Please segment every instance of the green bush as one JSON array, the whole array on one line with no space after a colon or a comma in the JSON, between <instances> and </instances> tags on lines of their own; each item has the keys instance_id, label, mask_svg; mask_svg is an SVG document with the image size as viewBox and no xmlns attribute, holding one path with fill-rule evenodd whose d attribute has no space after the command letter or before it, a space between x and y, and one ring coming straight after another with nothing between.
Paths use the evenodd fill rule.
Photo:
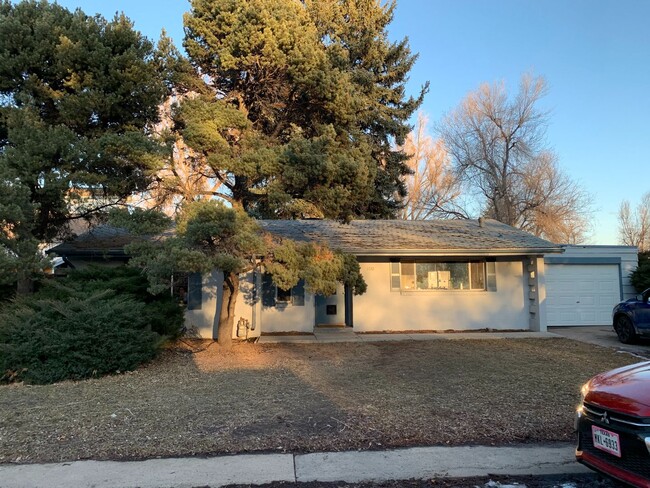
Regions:
<instances>
[{"instance_id":1,"label":"green bush","mask_svg":"<svg viewBox=\"0 0 650 488\"><path fill-rule=\"evenodd\" d=\"M145 304L143 309L143 313L147 319L147 323L151 330L163 336L170 338L175 338L179 336L183 325L184 317L184 309L180 306L178 301L169 297L165 297Z\"/></svg>"},{"instance_id":2,"label":"green bush","mask_svg":"<svg viewBox=\"0 0 650 488\"><path fill-rule=\"evenodd\" d=\"M630 277L632 285L636 288L637 292L641 292L649 288L650 288L650 252L641 252L638 257L638 266Z\"/></svg>"},{"instance_id":3,"label":"green bush","mask_svg":"<svg viewBox=\"0 0 650 488\"><path fill-rule=\"evenodd\" d=\"M0 381L6 382L21 381L38 384L50 383L67 379L75 380L130 370L153 358L165 338L178 336L183 322L183 310L179 304L168 296L154 296L147 292L147 280L136 270L125 267L113 268L95 268L71 272L67 278L45 282L36 294L4 304L0 311Z\"/></svg>"},{"instance_id":4,"label":"green bush","mask_svg":"<svg viewBox=\"0 0 650 488\"><path fill-rule=\"evenodd\" d=\"M97 266L71 271L66 278L46 284L39 290L38 296L58 300L67 300L71 290L88 294L109 290L114 290L118 295L131 298L145 305L143 311L147 326L153 331L163 336L174 338L179 335L183 325L183 309L178 301L166 294L160 295L153 295L148 292L148 281L139 270L125 266L111 268Z\"/></svg>"},{"instance_id":5,"label":"green bush","mask_svg":"<svg viewBox=\"0 0 650 488\"><path fill-rule=\"evenodd\" d=\"M13 307L4 310L0 317L0 369L3 381L22 381L39 384L51 383L67 379L81 379L121 371L131 370L154 357L161 341L160 335L148 329L147 319L144 313L145 305L131 298L125 298L110 291L103 291L83 298L72 292L68 300L55 300L40 298L36 296L16 301Z\"/></svg>"}]
</instances>

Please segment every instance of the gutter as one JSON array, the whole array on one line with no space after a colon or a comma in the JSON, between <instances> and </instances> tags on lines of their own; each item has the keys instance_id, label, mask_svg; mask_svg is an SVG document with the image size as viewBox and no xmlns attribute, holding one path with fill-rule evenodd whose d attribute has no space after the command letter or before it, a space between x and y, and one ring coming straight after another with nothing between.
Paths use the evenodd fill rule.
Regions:
<instances>
[{"instance_id":1,"label":"gutter","mask_svg":"<svg viewBox=\"0 0 650 488\"><path fill-rule=\"evenodd\" d=\"M475 256L486 257L509 256L520 256L563 253L564 249L559 247L555 248L499 249L491 250L451 249L432 250L404 249L384 249L370 250L352 249L343 251L356 256L390 257L401 256L433 256L440 257L455 256L460 257Z\"/></svg>"}]
</instances>

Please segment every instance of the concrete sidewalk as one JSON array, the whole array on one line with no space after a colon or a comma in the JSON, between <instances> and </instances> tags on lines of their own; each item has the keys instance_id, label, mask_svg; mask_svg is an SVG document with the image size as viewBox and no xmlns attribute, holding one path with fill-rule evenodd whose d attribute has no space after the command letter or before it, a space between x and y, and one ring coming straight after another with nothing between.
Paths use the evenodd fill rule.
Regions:
<instances>
[{"instance_id":1,"label":"concrete sidewalk","mask_svg":"<svg viewBox=\"0 0 650 488\"><path fill-rule=\"evenodd\" d=\"M261 344L294 343L304 343L313 344L317 343L366 342L409 341L450 340L463 340L467 339L478 340L513 339L556 338L561 336L547 332L532 332L528 331L510 332L472 332L432 333L371 333L356 333L349 327L315 328L314 334L296 335L269 335L261 336L257 342Z\"/></svg>"},{"instance_id":2,"label":"concrete sidewalk","mask_svg":"<svg viewBox=\"0 0 650 488\"><path fill-rule=\"evenodd\" d=\"M482 476L502 474L515 475L540 475L585 473L589 470L575 462L573 445L563 444L527 445L500 447L470 446L450 447L429 447L376 451L359 451L301 454L269 454L224 456L208 458L174 458L127 462L101 461L81 461L56 464L0 465L0 485L4 488L67 488L71 487L116 488L188 488L200 486L218 487L230 484L260 484L278 481L296 482L319 481L339 481L352 482L434 478Z\"/></svg>"}]
</instances>

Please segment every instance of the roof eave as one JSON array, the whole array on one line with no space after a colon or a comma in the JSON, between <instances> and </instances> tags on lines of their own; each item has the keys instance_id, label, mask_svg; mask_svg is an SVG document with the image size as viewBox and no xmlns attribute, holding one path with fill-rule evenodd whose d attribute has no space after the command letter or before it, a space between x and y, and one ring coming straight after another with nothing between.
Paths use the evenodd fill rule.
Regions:
<instances>
[{"instance_id":1,"label":"roof eave","mask_svg":"<svg viewBox=\"0 0 650 488\"><path fill-rule=\"evenodd\" d=\"M76 249L58 250L52 249L47 251L48 254L56 254L56 255L64 258L95 257L109 258L112 257L120 258L128 256L123 249L114 248L112 249L90 249L80 250Z\"/></svg>"},{"instance_id":2,"label":"roof eave","mask_svg":"<svg viewBox=\"0 0 650 488\"><path fill-rule=\"evenodd\" d=\"M362 249L352 249L345 251L356 256L390 257L391 256L420 256L443 257L450 256L455 257L464 256L490 257L503 256L520 256L539 255L555 253L559 254L564 252L564 249L560 247L554 247L550 248L527 248L479 250L465 249L451 249L429 250L407 249L376 249L372 250Z\"/></svg>"}]
</instances>

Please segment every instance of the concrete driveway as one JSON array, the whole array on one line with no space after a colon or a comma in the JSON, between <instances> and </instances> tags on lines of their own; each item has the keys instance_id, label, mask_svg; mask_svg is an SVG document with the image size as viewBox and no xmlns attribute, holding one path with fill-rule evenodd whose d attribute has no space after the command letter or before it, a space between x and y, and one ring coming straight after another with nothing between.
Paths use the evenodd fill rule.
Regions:
<instances>
[{"instance_id":1,"label":"concrete driveway","mask_svg":"<svg viewBox=\"0 0 650 488\"><path fill-rule=\"evenodd\" d=\"M644 340L632 345L626 345L619 342L616 334L611 326L582 326L578 327L549 327L547 331L570 339L627 352L645 358L650 359L650 340Z\"/></svg>"}]
</instances>

